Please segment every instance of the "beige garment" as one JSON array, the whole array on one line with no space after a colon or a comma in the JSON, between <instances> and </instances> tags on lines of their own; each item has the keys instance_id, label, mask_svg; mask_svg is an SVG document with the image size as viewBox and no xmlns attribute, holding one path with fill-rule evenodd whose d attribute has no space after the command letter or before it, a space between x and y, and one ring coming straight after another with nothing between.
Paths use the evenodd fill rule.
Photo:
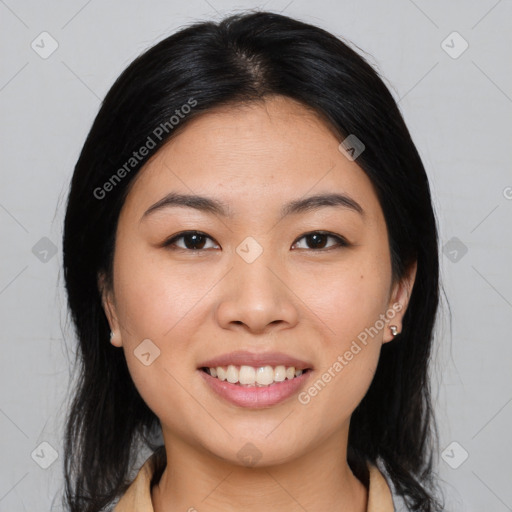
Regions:
<instances>
[{"instance_id":1,"label":"beige garment","mask_svg":"<svg viewBox=\"0 0 512 512\"><path fill-rule=\"evenodd\" d=\"M154 512L151 496L151 491L150 487L151 479L156 468L156 462L155 453L146 460L146 461L140 469L136 477L130 485L112 512ZM367 512L394 512L394 507L391 492L387 482L385 478L376 466L369 464L369 491Z\"/></svg>"}]
</instances>

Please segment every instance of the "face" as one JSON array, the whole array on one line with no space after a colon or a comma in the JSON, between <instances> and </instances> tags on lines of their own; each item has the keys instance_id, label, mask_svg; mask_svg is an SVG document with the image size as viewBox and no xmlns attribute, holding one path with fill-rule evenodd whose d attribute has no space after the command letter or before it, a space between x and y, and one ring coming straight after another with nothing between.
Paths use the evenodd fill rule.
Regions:
<instances>
[{"instance_id":1,"label":"face","mask_svg":"<svg viewBox=\"0 0 512 512\"><path fill-rule=\"evenodd\" d=\"M256 452L259 464L289 461L320 447L326 439L346 439L351 413L364 396L372 380L382 344L393 339L389 326L396 325L399 331L414 279L415 267L401 282L393 282L386 222L371 182L355 161L351 161L337 148L341 142L317 116L288 98L276 97L255 105L211 111L194 120L152 158L139 173L121 211L116 237L113 290L103 290L104 305L114 336L112 343L123 348L132 379L146 403L160 419L166 441L179 440L201 452L238 464L243 463L244 450ZM177 200L178 195L209 198L203 201Z\"/></svg>"}]
</instances>

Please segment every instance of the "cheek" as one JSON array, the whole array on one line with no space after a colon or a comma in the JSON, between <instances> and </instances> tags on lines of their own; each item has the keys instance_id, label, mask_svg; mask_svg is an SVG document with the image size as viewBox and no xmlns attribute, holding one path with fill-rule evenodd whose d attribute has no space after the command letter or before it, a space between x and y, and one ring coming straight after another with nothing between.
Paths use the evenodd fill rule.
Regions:
<instances>
[{"instance_id":1,"label":"cheek","mask_svg":"<svg viewBox=\"0 0 512 512\"><path fill-rule=\"evenodd\" d=\"M156 343L168 338L178 337L174 334L180 331L186 323L182 320L193 318L201 301L215 283L215 276L211 274L205 275L197 272L189 265L172 265L166 258L164 250L155 255L148 251L134 249L123 252L120 247L120 256L117 261L116 294L119 298L118 303L118 313L126 328L127 339L131 343L144 338L154 339Z\"/></svg>"},{"instance_id":2,"label":"cheek","mask_svg":"<svg viewBox=\"0 0 512 512\"><path fill-rule=\"evenodd\" d=\"M387 306L389 289L391 276L385 259L381 260L375 257L367 257L362 255L348 259L341 264L335 264L327 266L317 266L314 271L302 271L300 280L296 286L297 293L307 306L326 327L325 333L332 344L342 347L356 337L367 328L374 325Z\"/></svg>"},{"instance_id":3,"label":"cheek","mask_svg":"<svg viewBox=\"0 0 512 512\"><path fill-rule=\"evenodd\" d=\"M185 437L189 435L189 426L193 419L190 395L187 391L193 366L193 357L190 346L190 340L197 328L198 323L194 306L199 300L194 294L184 296L183 290L187 290L186 284L176 279L170 284L146 267L145 271L134 276L123 291L122 314L128 328L123 334L123 348L129 371L134 384L142 398L163 424L171 425ZM174 295L174 288L180 292ZM177 416L174 411L182 411ZM150 271L146 279L146 270Z\"/></svg>"},{"instance_id":4,"label":"cheek","mask_svg":"<svg viewBox=\"0 0 512 512\"><path fill-rule=\"evenodd\" d=\"M190 272L186 275L176 267L170 273L171 267L147 254L139 254L134 250L121 252L121 246L115 263L116 273L115 289L116 293L116 306L121 329L123 348L130 373L135 385L145 402L158 415L170 409L186 407L186 398L180 390L180 383L185 383L190 377L191 366L190 339L198 324L198 305L211 286L208 280L191 279Z\"/></svg>"},{"instance_id":5,"label":"cheek","mask_svg":"<svg viewBox=\"0 0 512 512\"><path fill-rule=\"evenodd\" d=\"M299 402L305 414L311 419L311 423L316 431L328 435L340 427L338 426L348 421L352 414L364 397L372 381L378 363L381 345L365 346L359 343L359 348L350 344L345 350L340 350L330 356L324 367L318 369L312 377L309 384L299 396ZM350 353L350 359L346 356Z\"/></svg>"},{"instance_id":6,"label":"cheek","mask_svg":"<svg viewBox=\"0 0 512 512\"><path fill-rule=\"evenodd\" d=\"M327 418L332 428L349 417L363 398L373 378L379 359L385 324L381 319L386 310L391 277L386 258L373 253L368 256L362 255L341 265L334 266L316 271L314 276L303 281L304 285L300 293L309 307L322 322L324 336L318 338L318 359L321 363L311 384L305 391L301 401L315 417Z\"/></svg>"},{"instance_id":7,"label":"cheek","mask_svg":"<svg viewBox=\"0 0 512 512\"><path fill-rule=\"evenodd\" d=\"M318 281L324 284L323 293L310 297L311 301L318 300L311 308L327 327L324 331L325 336L318 339L318 359L320 363L310 384L305 390L300 403L310 408L308 412L312 417L323 418L326 423L317 428L336 429L340 422L346 421L363 398L371 384L379 359L383 333L383 324L379 317L385 313L387 284L387 280L379 277L369 269L359 268L358 271L350 271Z\"/></svg>"}]
</instances>

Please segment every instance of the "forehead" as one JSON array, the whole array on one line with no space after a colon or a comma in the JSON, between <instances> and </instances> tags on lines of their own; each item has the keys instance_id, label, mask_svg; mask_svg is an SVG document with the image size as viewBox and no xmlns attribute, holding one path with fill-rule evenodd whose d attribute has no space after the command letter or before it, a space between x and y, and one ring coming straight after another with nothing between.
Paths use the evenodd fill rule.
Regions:
<instances>
[{"instance_id":1,"label":"forehead","mask_svg":"<svg viewBox=\"0 0 512 512\"><path fill-rule=\"evenodd\" d=\"M371 181L355 161L350 161L338 148L341 141L329 124L316 113L291 99L277 96L262 102L222 107L207 112L193 119L152 158L139 173L127 199L128 205L138 210L148 207L171 191L214 196L229 206L230 211L254 210L255 205L272 207L274 203L281 205L302 196L330 192L349 193L358 203L364 203L370 214L380 207Z\"/></svg>"}]
</instances>

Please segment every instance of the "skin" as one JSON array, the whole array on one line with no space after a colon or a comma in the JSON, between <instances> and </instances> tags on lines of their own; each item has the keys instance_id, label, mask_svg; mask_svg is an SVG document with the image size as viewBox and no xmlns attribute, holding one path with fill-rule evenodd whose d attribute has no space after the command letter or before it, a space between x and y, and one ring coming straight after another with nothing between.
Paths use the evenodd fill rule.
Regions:
<instances>
[{"instance_id":1,"label":"skin","mask_svg":"<svg viewBox=\"0 0 512 512\"><path fill-rule=\"evenodd\" d=\"M116 237L113 289L102 288L105 311L114 334L112 343L124 350L130 373L140 394L160 420L169 463L152 495L155 512L184 511L191 507L207 511L366 511L367 490L351 471L346 460L348 428L352 412L364 396L374 376L382 344L392 340L389 323L400 330L415 276L415 264L401 281L393 283L386 222L371 182L361 168L338 150L340 140L319 117L291 99L274 97L249 105L217 109L195 119L152 158L139 173L120 214ZM317 380L350 346L357 336L396 304L403 309L305 406L294 396L277 405L258 410L233 406L211 391L197 371L200 362L239 349L257 352L280 351L307 361L313 366L307 386ZM163 208L141 219L146 210L170 192L211 196L224 202L234 216L230 219L185 207ZM347 208L328 206L278 219L281 206L291 200L332 191L347 194L364 208L364 217ZM248 235L257 240L264 252L250 265L234 251ZM208 235L198 250L190 249L190 238L177 240L175 248L162 246L168 238L185 230L198 230ZM138 345L148 337L160 349L160 355L147 367L133 354ZM262 456L254 467L245 467L236 454L248 441L255 445ZM345 238L351 245L336 247L336 239L324 237L319 249L303 235L322 229Z\"/></svg>"}]
</instances>

